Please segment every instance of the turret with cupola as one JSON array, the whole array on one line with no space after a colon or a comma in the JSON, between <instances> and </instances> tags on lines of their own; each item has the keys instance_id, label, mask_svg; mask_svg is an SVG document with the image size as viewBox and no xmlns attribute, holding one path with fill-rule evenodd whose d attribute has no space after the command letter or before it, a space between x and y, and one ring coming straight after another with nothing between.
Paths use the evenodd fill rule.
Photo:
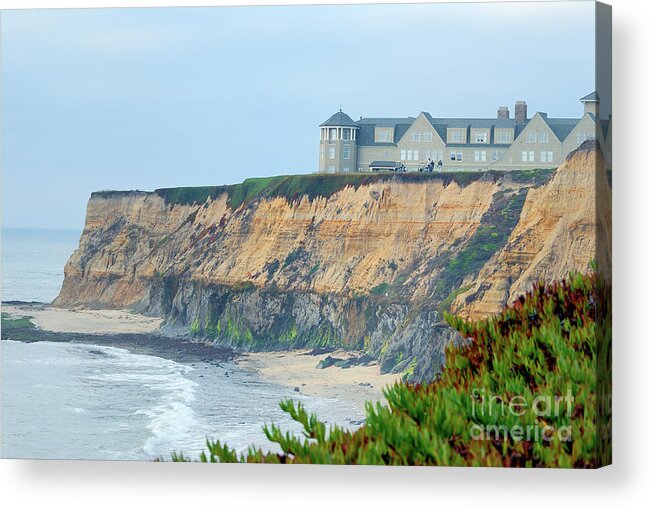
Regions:
<instances>
[{"instance_id":1,"label":"turret with cupola","mask_svg":"<svg viewBox=\"0 0 651 508\"><path fill-rule=\"evenodd\" d=\"M319 172L324 173L331 173L352 172L357 170L357 132L359 128L353 120L345 113L340 110L329 118L329 119L320 125L321 134L320 139L319 168Z\"/></svg>"}]
</instances>

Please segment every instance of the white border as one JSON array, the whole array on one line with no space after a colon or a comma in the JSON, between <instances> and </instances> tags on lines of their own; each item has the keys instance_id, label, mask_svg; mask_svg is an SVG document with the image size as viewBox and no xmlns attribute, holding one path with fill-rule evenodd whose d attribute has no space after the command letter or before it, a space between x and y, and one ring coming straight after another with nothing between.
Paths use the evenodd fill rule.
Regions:
<instances>
[{"instance_id":1,"label":"white border","mask_svg":"<svg viewBox=\"0 0 651 508\"><path fill-rule=\"evenodd\" d=\"M593 506L640 506L651 498L649 464L651 457L649 374L651 359L651 337L648 326L651 283L650 279L649 210L651 188L648 132L650 93L648 58L651 39L645 2L638 0L613 0L614 124L613 242L615 315L614 356L614 466L598 471L472 469L230 465L215 466L136 463L41 461L0 461L0 500L7 506L52 506L83 507L150 506L225 506L350 505L364 507L374 504L405 507L418 506L501 506L570 506L578 503ZM310 1L218 1L142 0L136 1L0 0L0 8L239 5L326 3ZM356 3L388 3L361 1Z\"/></svg>"}]
</instances>

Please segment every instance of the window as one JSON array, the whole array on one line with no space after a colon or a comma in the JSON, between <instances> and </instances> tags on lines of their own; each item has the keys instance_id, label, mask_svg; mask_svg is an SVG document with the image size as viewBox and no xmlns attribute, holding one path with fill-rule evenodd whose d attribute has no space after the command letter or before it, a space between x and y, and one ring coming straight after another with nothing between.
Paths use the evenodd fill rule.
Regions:
<instances>
[{"instance_id":1,"label":"window","mask_svg":"<svg viewBox=\"0 0 651 508\"><path fill-rule=\"evenodd\" d=\"M455 130L457 131L451 131L450 134L450 141L453 142L462 142L463 138L463 132L459 130Z\"/></svg>"},{"instance_id":2,"label":"window","mask_svg":"<svg viewBox=\"0 0 651 508\"><path fill-rule=\"evenodd\" d=\"M536 143L537 141L537 132L528 132L526 136L526 142L529 143Z\"/></svg>"},{"instance_id":3,"label":"window","mask_svg":"<svg viewBox=\"0 0 651 508\"><path fill-rule=\"evenodd\" d=\"M346 166L345 165L342 169L343 172L350 172L350 167Z\"/></svg>"},{"instance_id":4,"label":"window","mask_svg":"<svg viewBox=\"0 0 651 508\"><path fill-rule=\"evenodd\" d=\"M425 150L424 155L424 159L429 160L437 161L440 157L440 152L437 150Z\"/></svg>"},{"instance_id":5,"label":"window","mask_svg":"<svg viewBox=\"0 0 651 508\"><path fill-rule=\"evenodd\" d=\"M406 160L407 154L406 156L407 151L405 150L401 150L400 153L400 158L402 161Z\"/></svg>"},{"instance_id":6,"label":"window","mask_svg":"<svg viewBox=\"0 0 651 508\"><path fill-rule=\"evenodd\" d=\"M329 147L329 153L328 158L331 159L335 159L336 155L336 152L335 147Z\"/></svg>"},{"instance_id":7,"label":"window","mask_svg":"<svg viewBox=\"0 0 651 508\"><path fill-rule=\"evenodd\" d=\"M530 162L534 162L535 158L535 156L534 151L529 151L528 154L528 161Z\"/></svg>"},{"instance_id":8,"label":"window","mask_svg":"<svg viewBox=\"0 0 651 508\"><path fill-rule=\"evenodd\" d=\"M407 150L407 160L413 160L413 150Z\"/></svg>"},{"instance_id":9,"label":"window","mask_svg":"<svg viewBox=\"0 0 651 508\"><path fill-rule=\"evenodd\" d=\"M420 142L421 140L421 132L419 131L415 131L417 132L412 132L411 137L411 141L414 142Z\"/></svg>"},{"instance_id":10,"label":"window","mask_svg":"<svg viewBox=\"0 0 651 508\"><path fill-rule=\"evenodd\" d=\"M486 151L484 150L475 150L474 155L474 160L477 162L485 162L486 160Z\"/></svg>"},{"instance_id":11,"label":"window","mask_svg":"<svg viewBox=\"0 0 651 508\"><path fill-rule=\"evenodd\" d=\"M344 146L343 149L343 159L348 160L350 159L351 151L351 150L350 146Z\"/></svg>"},{"instance_id":12,"label":"window","mask_svg":"<svg viewBox=\"0 0 651 508\"><path fill-rule=\"evenodd\" d=\"M422 141L425 142L432 142L433 140L433 133L430 131L426 131L422 133Z\"/></svg>"},{"instance_id":13,"label":"window","mask_svg":"<svg viewBox=\"0 0 651 508\"><path fill-rule=\"evenodd\" d=\"M460 151L458 152L450 152L450 160L453 161L461 162L462 160L462 152Z\"/></svg>"},{"instance_id":14,"label":"window","mask_svg":"<svg viewBox=\"0 0 651 508\"><path fill-rule=\"evenodd\" d=\"M522 162L534 162L534 151L523 151L522 154Z\"/></svg>"},{"instance_id":15,"label":"window","mask_svg":"<svg viewBox=\"0 0 651 508\"><path fill-rule=\"evenodd\" d=\"M496 135L497 139L496 143L508 143L511 141L510 132L508 131L498 131Z\"/></svg>"},{"instance_id":16,"label":"window","mask_svg":"<svg viewBox=\"0 0 651 508\"><path fill-rule=\"evenodd\" d=\"M498 150L493 150L492 155L492 160L495 161L501 159L503 152Z\"/></svg>"},{"instance_id":17,"label":"window","mask_svg":"<svg viewBox=\"0 0 651 508\"><path fill-rule=\"evenodd\" d=\"M413 160L418 161L419 159L419 150L414 150L413 153Z\"/></svg>"},{"instance_id":18,"label":"window","mask_svg":"<svg viewBox=\"0 0 651 508\"><path fill-rule=\"evenodd\" d=\"M485 131L481 131L479 132L475 132L475 143L485 143L487 138L486 133Z\"/></svg>"},{"instance_id":19,"label":"window","mask_svg":"<svg viewBox=\"0 0 651 508\"><path fill-rule=\"evenodd\" d=\"M553 162L553 152L551 151L542 151L540 154L540 161L543 162Z\"/></svg>"},{"instance_id":20,"label":"window","mask_svg":"<svg viewBox=\"0 0 651 508\"><path fill-rule=\"evenodd\" d=\"M350 139L349 134L349 129L342 129L342 139L344 140L348 140Z\"/></svg>"},{"instance_id":21,"label":"window","mask_svg":"<svg viewBox=\"0 0 651 508\"><path fill-rule=\"evenodd\" d=\"M333 165L329 165L327 169L328 173L335 173L335 166Z\"/></svg>"},{"instance_id":22,"label":"window","mask_svg":"<svg viewBox=\"0 0 651 508\"><path fill-rule=\"evenodd\" d=\"M390 130L388 129L377 130L377 140L380 142L390 142Z\"/></svg>"},{"instance_id":23,"label":"window","mask_svg":"<svg viewBox=\"0 0 651 508\"><path fill-rule=\"evenodd\" d=\"M333 141L337 139L337 129L333 128L329 129L329 138L332 142Z\"/></svg>"},{"instance_id":24,"label":"window","mask_svg":"<svg viewBox=\"0 0 651 508\"><path fill-rule=\"evenodd\" d=\"M539 134L538 142L541 143L548 143L549 141L549 133L547 132L541 132L537 133Z\"/></svg>"},{"instance_id":25,"label":"window","mask_svg":"<svg viewBox=\"0 0 651 508\"><path fill-rule=\"evenodd\" d=\"M586 140L589 140L594 139L594 133L590 132L581 132L577 134L577 141L579 144Z\"/></svg>"}]
</instances>

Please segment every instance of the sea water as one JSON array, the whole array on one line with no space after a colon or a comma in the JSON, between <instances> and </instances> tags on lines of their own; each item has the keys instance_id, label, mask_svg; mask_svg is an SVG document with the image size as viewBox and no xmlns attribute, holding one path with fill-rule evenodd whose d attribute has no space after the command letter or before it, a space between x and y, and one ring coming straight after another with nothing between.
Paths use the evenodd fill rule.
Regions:
<instances>
[{"instance_id":1,"label":"sea water","mask_svg":"<svg viewBox=\"0 0 651 508\"><path fill-rule=\"evenodd\" d=\"M81 231L73 230L25 229L3 228L1 238L1 266L2 274L1 283L2 301L37 301L47 303L51 302L58 294L63 281L63 269L72 252L77 248Z\"/></svg>"},{"instance_id":2,"label":"sea water","mask_svg":"<svg viewBox=\"0 0 651 508\"><path fill-rule=\"evenodd\" d=\"M245 452L250 444L268 451L278 451L277 445L268 442L262 430L263 425L273 423L298 435L300 428L278 406L281 399L290 398L302 402L310 412L317 412L326 423L355 428L364 416L361 409L338 400L310 397L265 381L255 374L230 363L217 366L201 362L184 364L154 356L133 353L125 349L93 345L91 336L87 344L43 342L28 343L2 341L2 373L1 454L3 458L41 458L131 460L168 459L175 450L195 459L204 448L206 438L220 440L239 452ZM66 231L2 231L2 300L50 301L56 296L63 278L63 265L77 244L79 233Z\"/></svg>"}]
</instances>

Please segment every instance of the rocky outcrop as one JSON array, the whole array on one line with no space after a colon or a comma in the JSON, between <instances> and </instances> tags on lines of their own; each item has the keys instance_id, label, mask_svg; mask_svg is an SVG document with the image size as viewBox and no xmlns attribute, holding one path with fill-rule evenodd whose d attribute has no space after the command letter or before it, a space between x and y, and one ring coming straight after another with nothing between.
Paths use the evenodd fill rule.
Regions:
<instances>
[{"instance_id":1,"label":"rocky outcrop","mask_svg":"<svg viewBox=\"0 0 651 508\"><path fill-rule=\"evenodd\" d=\"M79 246L65 267L65 281L55 305L131 309L165 318L169 333L194 334L245 349L278 349L305 346L342 346L363 349L380 359L383 370L407 371L418 379L431 376L442 363L445 345L456 337L441 320L441 312L449 308L478 317L497 310L497 306L522 291L537 277L558 278L569 269L585 269L594 255L594 181L583 174L596 156L594 150L578 153L556 171L442 175L305 175L246 181L236 186L193 189L164 189L152 192L95 192L89 201L85 226Z\"/></svg>"}]
</instances>

